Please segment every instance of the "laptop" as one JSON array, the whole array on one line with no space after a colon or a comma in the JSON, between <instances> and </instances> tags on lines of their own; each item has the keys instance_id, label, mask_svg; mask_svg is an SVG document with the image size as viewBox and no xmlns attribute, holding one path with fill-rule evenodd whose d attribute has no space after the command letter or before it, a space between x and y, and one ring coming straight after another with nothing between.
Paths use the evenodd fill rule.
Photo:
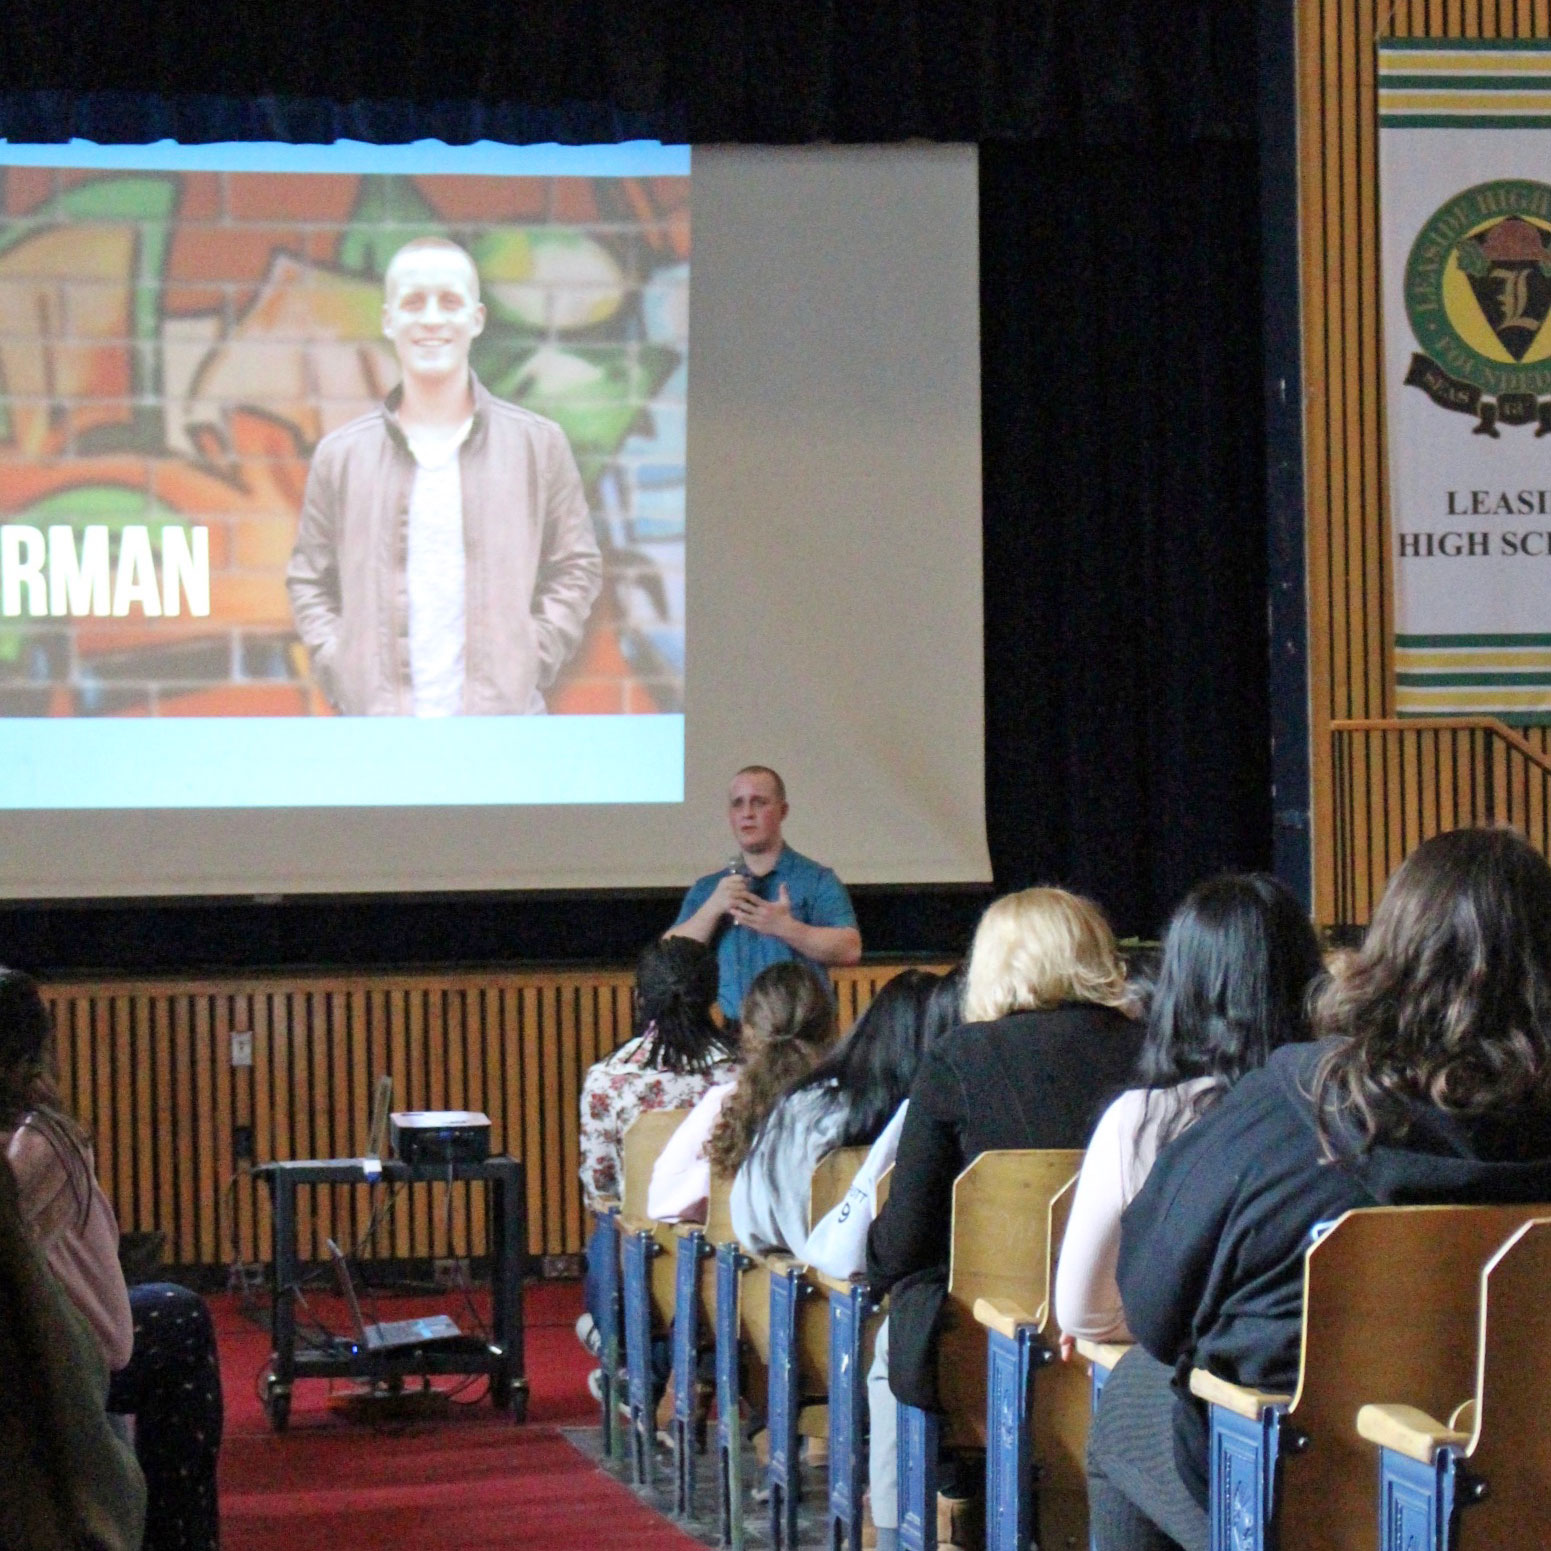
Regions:
<instances>
[{"instance_id":1,"label":"laptop","mask_svg":"<svg viewBox=\"0 0 1551 1551\"><path fill-rule=\"evenodd\" d=\"M443 1314L423 1318L365 1324L347 1258L336 1242L329 1238L327 1245L342 1295L345 1299L353 1322L358 1349L372 1354L405 1349L460 1337L462 1333L454 1320Z\"/></svg>"}]
</instances>

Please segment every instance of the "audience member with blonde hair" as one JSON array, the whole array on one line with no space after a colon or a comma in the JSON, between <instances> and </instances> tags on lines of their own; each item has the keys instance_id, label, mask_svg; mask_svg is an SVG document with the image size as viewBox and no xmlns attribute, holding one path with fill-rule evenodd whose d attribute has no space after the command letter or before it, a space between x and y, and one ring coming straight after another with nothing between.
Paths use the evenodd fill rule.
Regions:
<instances>
[{"instance_id":1,"label":"audience member with blonde hair","mask_svg":"<svg viewBox=\"0 0 1551 1551\"><path fill-rule=\"evenodd\" d=\"M890 1316L870 1378L872 1509L882 1551L897 1541L897 1493L894 1459L896 1416L892 1396L936 1410L934 1323L947 1285L953 1180L983 1150L1082 1148L1105 1105L1128 1083L1142 1042L1117 945L1102 912L1092 902L1057 888L1034 888L999 899L988 908L975 934L967 973L963 1025L940 1041L922 1062L910 1095L889 1198L868 1236L868 1276L875 1293L890 1292Z\"/></svg>"}]
</instances>

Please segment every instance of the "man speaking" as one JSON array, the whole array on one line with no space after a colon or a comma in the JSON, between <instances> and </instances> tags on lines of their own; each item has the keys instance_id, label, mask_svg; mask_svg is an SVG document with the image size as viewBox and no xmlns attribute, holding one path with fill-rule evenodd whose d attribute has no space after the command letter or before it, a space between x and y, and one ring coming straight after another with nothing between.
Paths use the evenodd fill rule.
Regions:
<instances>
[{"instance_id":1,"label":"man speaking","mask_svg":"<svg viewBox=\"0 0 1551 1551\"><path fill-rule=\"evenodd\" d=\"M491 395L469 369L470 347L486 323L476 268L468 253L447 239L426 237L400 247L386 268L382 327L399 360L403 380L381 407L322 438L313 454L287 583L296 630L309 650L314 678L333 705L346 714L438 716L543 712L545 690L576 649L601 585L600 553L576 464L558 424Z\"/></svg>"},{"instance_id":2,"label":"man speaking","mask_svg":"<svg viewBox=\"0 0 1551 1551\"><path fill-rule=\"evenodd\" d=\"M736 774L729 790L729 820L740 855L728 868L702 877L691 887L667 936L682 935L716 946L719 969L719 1002L726 1017L736 1019L749 984L768 965L792 958L806 960L827 984L827 966L853 965L861 958L862 942L848 894L834 872L783 844L782 827L789 810L783 778L766 766L747 766Z\"/></svg>"}]
</instances>

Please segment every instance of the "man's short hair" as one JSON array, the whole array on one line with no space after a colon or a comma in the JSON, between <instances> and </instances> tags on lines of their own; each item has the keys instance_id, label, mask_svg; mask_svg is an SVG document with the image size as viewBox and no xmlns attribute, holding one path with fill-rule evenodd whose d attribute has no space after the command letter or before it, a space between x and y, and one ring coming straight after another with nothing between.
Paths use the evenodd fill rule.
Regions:
<instances>
[{"instance_id":1,"label":"man's short hair","mask_svg":"<svg viewBox=\"0 0 1551 1551\"><path fill-rule=\"evenodd\" d=\"M770 777L775 787L778 800L784 803L787 799L786 789L783 779L777 771L766 765L755 764L743 767L734 773L734 780L743 775L764 775Z\"/></svg>"},{"instance_id":2,"label":"man's short hair","mask_svg":"<svg viewBox=\"0 0 1551 1551\"><path fill-rule=\"evenodd\" d=\"M384 273L384 297L390 297L394 271L399 259L407 254L430 250L449 251L459 255L466 261L472 279L473 297L476 302L480 300L480 279L477 267L472 257L465 248L448 238L428 235L411 239L394 252Z\"/></svg>"}]
</instances>

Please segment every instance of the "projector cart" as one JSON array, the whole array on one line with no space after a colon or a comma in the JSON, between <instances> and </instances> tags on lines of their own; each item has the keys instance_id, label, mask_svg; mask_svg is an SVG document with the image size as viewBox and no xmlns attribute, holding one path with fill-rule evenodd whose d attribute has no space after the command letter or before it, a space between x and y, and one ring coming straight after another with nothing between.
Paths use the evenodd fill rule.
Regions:
<instances>
[{"instance_id":1,"label":"projector cart","mask_svg":"<svg viewBox=\"0 0 1551 1551\"><path fill-rule=\"evenodd\" d=\"M288 1424L294 1380L305 1377L401 1382L429 1375L488 1374L491 1402L498 1408L510 1407L515 1422L525 1421L528 1394L523 1345L522 1270L526 1253L526 1206L523 1165L510 1157L498 1156L475 1163L410 1166L394 1160L383 1160L379 1182L386 1187L467 1181L487 1182L487 1219L492 1285L490 1340L474 1334L417 1348L376 1353L359 1350L348 1339L298 1347L295 1307L300 1278L297 1244L296 1190L301 1185L355 1185L370 1183L360 1159L304 1160L263 1164L254 1172L269 1184L273 1206L274 1240L271 1371L265 1387L265 1403L273 1430L282 1431Z\"/></svg>"}]
</instances>

